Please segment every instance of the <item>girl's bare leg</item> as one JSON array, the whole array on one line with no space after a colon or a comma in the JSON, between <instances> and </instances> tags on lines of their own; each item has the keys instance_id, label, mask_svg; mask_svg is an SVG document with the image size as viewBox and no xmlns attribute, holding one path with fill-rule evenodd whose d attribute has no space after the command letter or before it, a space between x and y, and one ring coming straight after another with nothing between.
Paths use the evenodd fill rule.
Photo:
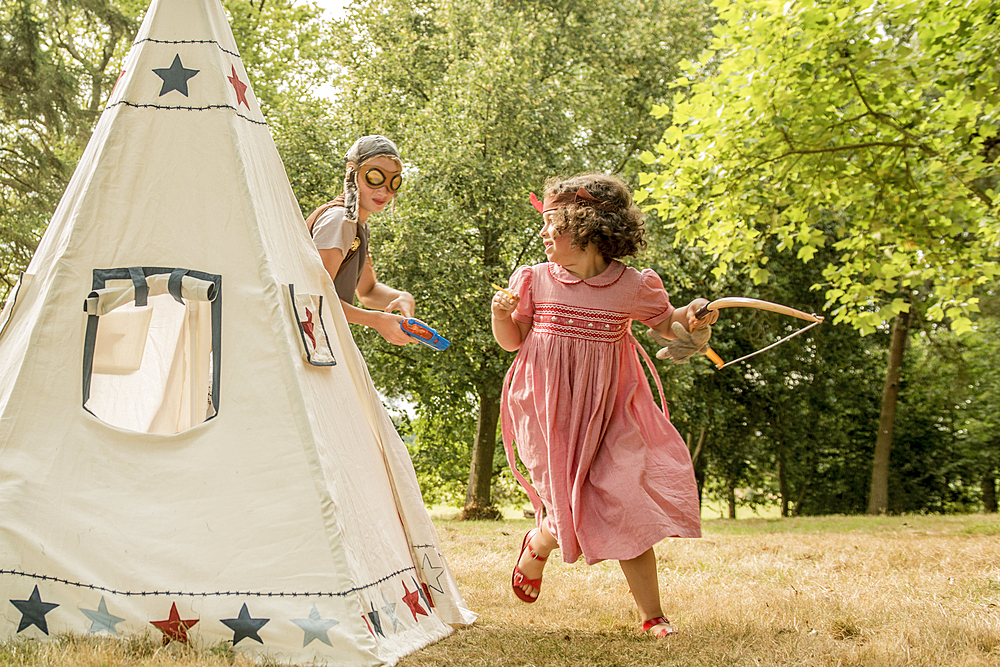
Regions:
<instances>
[{"instance_id":1,"label":"girl's bare leg","mask_svg":"<svg viewBox=\"0 0 1000 667\"><path fill-rule=\"evenodd\" d=\"M547 528L544 520L541 529L533 533L528 544L539 558L547 558L553 550L557 548L558 544L555 538ZM534 558L530 555L529 550L525 548L518 563L518 567L527 579L538 579L542 574L545 563ZM538 596L539 591L530 585L524 585L519 587L528 595L534 598Z\"/></svg>"},{"instance_id":2,"label":"girl's bare leg","mask_svg":"<svg viewBox=\"0 0 1000 667\"><path fill-rule=\"evenodd\" d=\"M651 548L638 557L630 560L623 560L619 561L621 567L630 587L643 622L655 618L663 616L660 599L656 566L656 559L653 549Z\"/></svg>"}]
</instances>

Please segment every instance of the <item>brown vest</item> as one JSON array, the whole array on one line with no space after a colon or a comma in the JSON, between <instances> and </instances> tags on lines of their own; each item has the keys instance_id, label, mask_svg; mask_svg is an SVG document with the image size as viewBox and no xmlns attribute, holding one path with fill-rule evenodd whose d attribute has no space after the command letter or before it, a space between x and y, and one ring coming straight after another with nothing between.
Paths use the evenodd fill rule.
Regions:
<instances>
[{"instance_id":1,"label":"brown vest","mask_svg":"<svg viewBox=\"0 0 1000 667\"><path fill-rule=\"evenodd\" d=\"M369 231L366 225L358 224L356 238L344 256L337 274L333 279L338 296L347 303L353 304L357 286L368 254ZM311 236L316 222L319 218L331 208L344 207L344 194L322 205L310 214L306 220L307 227Z\"/></svg>"}]
</instances>

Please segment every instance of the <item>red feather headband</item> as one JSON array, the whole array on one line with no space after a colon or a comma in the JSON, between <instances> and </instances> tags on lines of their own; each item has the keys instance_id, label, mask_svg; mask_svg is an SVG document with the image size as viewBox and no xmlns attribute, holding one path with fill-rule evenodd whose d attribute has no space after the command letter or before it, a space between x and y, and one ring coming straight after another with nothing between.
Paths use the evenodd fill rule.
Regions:
<instances>
[{"instance_id":1,"label":"red feather headband","mask_svg":"<svg viewBox=\"0 0 1000 667\"><path fill-rule=\"evenodd\" d=\"M573 205L588 206L603 211L613 211L620 208L613 203L598 199L582 187L575 192L567 192L546 197L543 203L538 199L533 191L530 195L530 203L542 214L549 211Z\"/></svg>"}]
</instances>

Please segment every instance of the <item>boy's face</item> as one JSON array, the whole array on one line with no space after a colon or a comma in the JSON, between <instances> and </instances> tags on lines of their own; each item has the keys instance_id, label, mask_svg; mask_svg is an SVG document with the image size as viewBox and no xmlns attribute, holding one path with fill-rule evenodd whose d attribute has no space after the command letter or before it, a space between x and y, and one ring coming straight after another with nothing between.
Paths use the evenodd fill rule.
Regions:
<instances>
[{"instance_id":1,"label":"boy's face","mask_svg":"<svg viewBox=\"0 0 1000 667\"><path fill-rule=\"evenodd\" d=\"M401 172L399 164L394 160L384 155L365 162L357 174L358 202L359 215L363 210L370 214L380 212L395 197L395 190L390 188L393 183L398 183L400 179L396 178ZM373 172L370 179L365 177L366 172L373 167L382 173ZM380 176L383 180L380 186L374 187L368 181L378 182Z\"/></svg>"}]
</instances>

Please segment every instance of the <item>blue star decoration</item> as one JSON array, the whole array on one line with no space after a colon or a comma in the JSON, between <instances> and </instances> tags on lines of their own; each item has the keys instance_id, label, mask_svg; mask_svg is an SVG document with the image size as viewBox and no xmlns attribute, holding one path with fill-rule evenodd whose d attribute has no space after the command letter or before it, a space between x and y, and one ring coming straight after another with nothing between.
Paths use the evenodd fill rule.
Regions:
<instances>
[{"instance_id":1,"label":"blue star decoration","mask_svg":"<svg viewBox=\"0 0 1000 667\"><path fill-rule=\"evenodd\" d=\"M375 608L373 603L370 603L372 611L366 613L376 633L381 636L386 637L383 631L379 612Z\"/></svg>"},{"instance_id":2,"label":"blue star decoration","mask_svg":"<svg viewBox=\"0 0 1000 667\"><path fill-rule=\"evenodd\" d=\"M261 629L270 619L263 618L257 619L251 617L246 604L244 602L237 618L231 619L221 619L221 622L234 631L233 644L234 646L239 643L242 639L249 638L259 643L263 644L262 640L259 636L257 631Z\"/></svg>"},{"instance_id":3,"label":"blue star decoration","mask_svg":"<svg viewBox=\"0 0 1000 667\"><path fill-rule=\"evenodd\" d=\"M46 635L49 635L45 615L60 605L52 603L46 603L41 600L37 584L28 600L8 600L22 613L22 618L19 624L17 632L19 633L31 626L34 625Z\"/></svg>"},{"instance_id":4,"label":"blue star decoration","mask_svg":"<svg viewBox=\"0 0 1000 667\"><path fill-rule=\"evenodd\" d=\"M327 634L328 630L340 622L334 619L322 619L316 605L313 606L307 619L291 619L293 623L300 627L304 631L303 648L314 640L318 640L332 647L332 645Z\"/></svg>"},{"instance_id":5,"label":"blue star decoration","mask_svg":"<svg viewBox=\"0 0 1000 667\"><path fill-rule=\"evenodd\" d=\"M170 67L153 69L152 71L160 77L163 81L159 95L162 96L172 91L178 91L186 97L188 96L188 80L196 75L201 70L188 69L183 66L179 54L176 54Z\"/></svg>"},{"instance_id":6,"label":"blue star decoration","mask_svg":"<svg viewBox=\"0 0 1000 667\"><path fill-rule=\"evenodd\" d=\"M429 610L434 607L433 601L430 598L430 592L428 586L424 582L418 583L412 576L411 579L415 587L420 599Z\"/></svg>"},{"instance_id":7,"label":"blue star decoration","mask_svg":"<svg viewBox=\"0 0 1000 667\"><path fill-rule=\"evenodd\" d=\"M92 610L80 608L80 610L92 623L87 634L96 634L102 632L117 636L116 625L124 621L125 619L110 614L107 609L105 598L102 596L97 610Z\"/></svg>"}]
</instances>

